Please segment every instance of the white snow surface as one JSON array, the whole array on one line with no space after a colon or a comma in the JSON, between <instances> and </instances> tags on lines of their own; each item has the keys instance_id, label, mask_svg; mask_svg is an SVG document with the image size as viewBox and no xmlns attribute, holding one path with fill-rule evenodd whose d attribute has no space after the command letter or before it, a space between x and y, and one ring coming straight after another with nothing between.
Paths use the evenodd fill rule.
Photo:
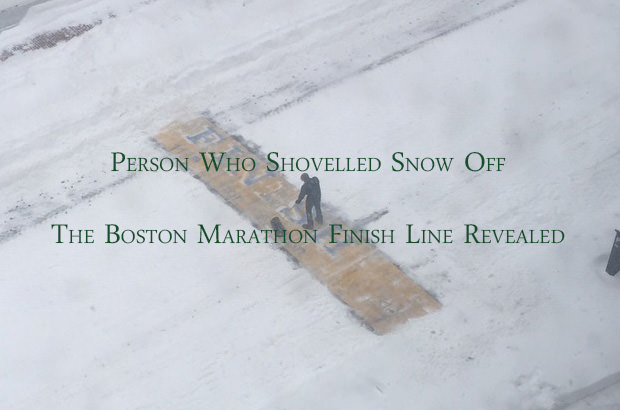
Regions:
<instances>
[{"instance_id":1,"label":"white snow surface","mask_svg":"<svg viewBox=\"0 0 620 410\"><path fill-rule=\"evenodd\" d=\"M615 229L620 227L618 180L620 173L620 5L611 0L437 1L234 0L138 1L55 0L33 6L21 23L0 35L0 53L43 32L77 24L96 24L90 31L52 48L19 53L0 63L0 258L0 408L5 409L552 409L560 397L620 370L620 281L604 272ZM455 243L411 245L402 241L378 246L442 303L442 309L379 337L365 329L326 288L274 246L221 244L113 245L103 243L104 223L114 223L126 228L196 229L196 225L221 223L232 229L251 229L250 223L187 173L111 173L111 151L146 157L167 155L152 139L171 120L191 118L205 111L225 129L282 156L374 156L386 161L377 173L319 173L324 199L352 221L384 208L390 212L367 227L402 230L406 226L455 229ZM466 222L497 229L563 229L567 238L559 245L464 244L462 232ZM391 172L390 155L400 150L410 157L456 157L449 173ZM96 244L56 244L51 223L95 230ZM501 173L471 173L462 161L472 151L507 159ZM299 184L299 173L286 173L291 182Z\"/></svg>"},{"instance_id":2,"label":"white snow surface","mask_svg":"<svg viewBox=\"0 0 620 410\"><path fill-rule=\"evenodd\" d=\"M25 6L29 4L30 3L34 2L34 0L0 0L0 11L2 11L13 7L20 6Z\"/></svg>"}]
</instances>

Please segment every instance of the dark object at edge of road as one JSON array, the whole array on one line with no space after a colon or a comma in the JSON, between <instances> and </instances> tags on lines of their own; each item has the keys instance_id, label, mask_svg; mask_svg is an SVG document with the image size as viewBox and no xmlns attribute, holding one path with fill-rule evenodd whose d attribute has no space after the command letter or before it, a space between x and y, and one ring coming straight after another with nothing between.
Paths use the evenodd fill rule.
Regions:
<instances>
[{"instance_id":1,"label":"dark object at edge of road","mask_svg":"<svg viewBox=\"0 0 620 410\"><path fill-rule=\"evenodd\" d=\"M620 230L615 230L616 234L606 269L606 272L610 275L614 276L616 274L620 271Z\"/></svg>"}]
</instances>

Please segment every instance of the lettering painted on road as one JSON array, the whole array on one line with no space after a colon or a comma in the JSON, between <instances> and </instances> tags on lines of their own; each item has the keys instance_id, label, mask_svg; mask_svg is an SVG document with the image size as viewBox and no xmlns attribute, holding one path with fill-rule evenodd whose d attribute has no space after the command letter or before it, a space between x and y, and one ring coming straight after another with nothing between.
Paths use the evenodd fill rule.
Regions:
<instances>
[{"instance_id":1,"label":"lettering painted on road","mask_svg":"<svg viewBox=\"0 0 620 410\"><path fill-rule=\"evenodd\" d=\"M328 226L318 230L316 241L290 242L279 244L280 248L290 255L328 287L333 294L351 308L354 314L369 328L377 334L385 334L411 318L423 316L440 308L440 303L404 273L392 260L369 241L334 242L329 226L337 225L339 230L350 230L350 224L326 205L323 214ZM174 122L161 131L156 137L156 141L177 158L189 158L188 164L190 172L260 229L269 229L271 219L278 216L287 231L297 229L304 223L303 217L290 209L287 204L297 197L297 187L287 181L281 172L268 172L266 158L240 139L229 135L206 117L202 116L186 122ZM217 171L212 167L208 171L204 165L204 152L226 153L252 159L252 167L239 167Z\"/></svg>"}]
</instances>

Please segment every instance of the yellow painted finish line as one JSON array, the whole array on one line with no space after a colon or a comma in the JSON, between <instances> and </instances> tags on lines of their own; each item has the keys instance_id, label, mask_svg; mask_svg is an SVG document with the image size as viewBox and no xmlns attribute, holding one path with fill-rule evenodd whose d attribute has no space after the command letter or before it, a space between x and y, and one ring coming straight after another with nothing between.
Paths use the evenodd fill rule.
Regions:
<instances>
[{"instance_id":1,"label":"yellow painted finish line","mask_svg":"<svg viewBox=\"0 0 620 410\"><path fill-rule=\"evenodd\" d=\"M267 172L267 161L259 154L254 152L241 141L231 136L206 118L200 117L187 122L174 122L156 136L157 142L179 158L189 158L189 166L194 175L243 215L248 218L257 229L272 229L270 222L274 216L279 217L286 230L298 229L305 220L290 211L287 204L297 198L298 188L287 181L280 172ZM319 230L316 243L278 243L282 248L329 288L331 292L351 308L356 316L377 334L385 334L412 317L419 317L438 309L441 305L421 287L404 274L388 257L371 244L357 243L329 243L329 229ZM252 157L257 165L252 172L239 171L229 172L224 169L206 171L200 152L225 152L227 157ZM342 229L350 229L341 218L324 209L323 213L326 224L343 224Z\"/></svg>"}]
</instances>

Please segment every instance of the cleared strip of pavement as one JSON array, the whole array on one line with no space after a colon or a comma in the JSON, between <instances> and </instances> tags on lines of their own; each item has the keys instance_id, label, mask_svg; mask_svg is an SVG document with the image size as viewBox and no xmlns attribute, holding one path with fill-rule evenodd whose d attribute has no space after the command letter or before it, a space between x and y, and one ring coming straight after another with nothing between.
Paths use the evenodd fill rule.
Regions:
<instances>
[{"instance_id":1,"label":"cleared strip of pavement","mask_svg":"<svg viewBox=\"0 0 620 410\"><path fill-rule=\"evenodd\" d=\"M271 229L271 219L278 216L287 230L298 229L303 220L286 205L296 198L298 188L288 182L280 172L269 172L264 158L240 139L231 136L205 117L205 115L187 122L174 122L156 136L156 141L168 151L180 158L187 158L190 171L211 190L219 195L258 229ZM386 255L370 243L347 243L330 241L329 228L325 227L318 230L316 243L279 243L282 249L296 260L329 288L332 293L352 309L353 313L369 328L377 334L385 334L411 318L422 316L440 308L440 303L413 281ZM211 169L206 171L200 152L225 153L231 157L253 158L257 166L251 171L237 170L232 171ZM348 229L349 225L345 220L326 207L324 214L325 221L330 224L342 224L342 229Z\"/></svg>"}]
</instances>

